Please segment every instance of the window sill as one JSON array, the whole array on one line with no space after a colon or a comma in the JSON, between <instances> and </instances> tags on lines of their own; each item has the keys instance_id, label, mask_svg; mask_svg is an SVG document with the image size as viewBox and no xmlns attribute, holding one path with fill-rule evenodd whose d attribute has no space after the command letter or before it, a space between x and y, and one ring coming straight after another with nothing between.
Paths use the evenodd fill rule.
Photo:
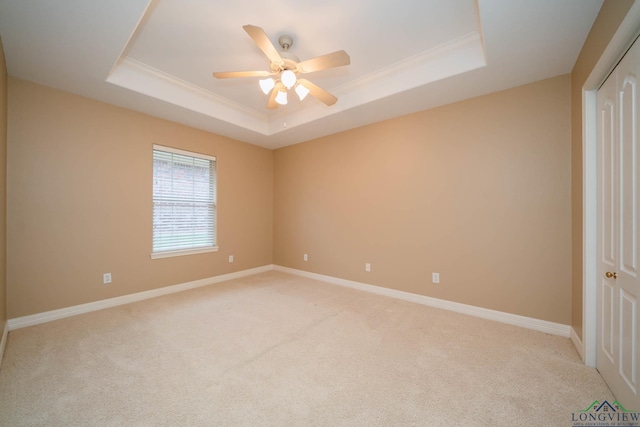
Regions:
<instances>
[{"instance_id":1,"label":"window sill","mask_svg":"<svg viewBox=\"0 0 640 427\"><path fill-rule=\"evenodd\" d=\"M150 254L151 259L156 259L174 257L188 255L204 253L211 252L216 252L220 249L216 246L212 247L209 247L193 249L179 250L158 252Z\"/></svg>"}]
</instances>

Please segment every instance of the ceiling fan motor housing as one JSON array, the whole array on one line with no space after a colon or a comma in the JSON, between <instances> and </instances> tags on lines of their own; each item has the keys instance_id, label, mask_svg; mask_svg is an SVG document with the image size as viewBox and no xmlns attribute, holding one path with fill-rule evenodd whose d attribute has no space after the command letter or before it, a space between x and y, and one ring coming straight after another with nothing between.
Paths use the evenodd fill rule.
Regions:
<instances>
[{"instance_id":1,"label":"ceiling fan motor housing","mask_svg":"<svg viewBox=\"0 0 640 427\"><path fill-rule=\"evenodd\" d=\"M277 64L271 64L271 68L275 71L281 71L288 70L297 71L297 66L300 61L298 57L287 50L293 45L293 38L288 35L283 35L279 37L278 42L282 49L279 53L283 61L283 65Z\"/></svg>"},{"instance_id":2,"label":"ceiling fan motor housing","mask_svg":"<svg viewBox=\"0 0 640 427\"><path fill-rule=\"evenodd\" d=\"M280 52L280 55L284 63L284 64L281 68L282 70L286 70L288 69L293 71L297 71L297 66L299 62L300 62L298 57L288 52L284 51L285 52Z\"/></svg>"}]
</instances>

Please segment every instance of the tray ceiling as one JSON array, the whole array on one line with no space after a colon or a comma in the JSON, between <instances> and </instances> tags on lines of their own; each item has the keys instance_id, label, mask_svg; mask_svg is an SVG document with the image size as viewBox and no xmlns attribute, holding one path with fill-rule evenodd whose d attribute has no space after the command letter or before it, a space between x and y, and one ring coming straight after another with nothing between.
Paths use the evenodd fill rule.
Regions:
<instances>
[{"instance_id":1,"label":"tray ceiling","mask_svg":"<svg viewBox=\"0 0 640 427\"><path fill-rule=\"evenodd\" d=\"M277 148L371 123L570 72L603 1L599 0L477 0L338 1L280 0L268 2L237 0L230 2L199 0L124 0L96 1L0 0L0 29L9 75L18 77L269 148ZM272 111L266 108L267 97L258 89L257 78L221 80L213 78L212 71L268 70L269 61L242 28L246 23L262 27L276 47L279 35L292 35L294 43L290 51L303 60L343 49L351 56L351 65L304 76L340 98L331 108L308 96L302 103L291 96L289 104Z\"/></svg>"}]
</instances>

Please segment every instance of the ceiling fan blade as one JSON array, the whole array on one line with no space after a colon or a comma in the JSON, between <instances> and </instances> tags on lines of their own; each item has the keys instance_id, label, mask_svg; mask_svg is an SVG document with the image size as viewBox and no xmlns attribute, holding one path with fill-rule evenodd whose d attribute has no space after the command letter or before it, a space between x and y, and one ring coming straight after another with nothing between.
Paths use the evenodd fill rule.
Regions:
<instances>
[{"instance_id":1,"label":"ceiling fan blade","mask_svg":"<svg viewBox=\"0 0 640 427\"><path fill-rule=\"evenodd\" d=\"M272 63L283 64L283 61L278 51L271 42L266 34L262 28L256 26L250 25L244 25L243 28L250 36L258 46L262 50Z\"/></svg>"},{"instance_id":2,"label":"ceiling fan blade","mask_svg":"<svg viewBox=\"0 0 640 427\"><path fill-rule=\"evenodd\" d=\"M324 103L329 107L337 102L338 98L311 82L305 79L299 79L298 82L308 89L310 94Z\"/></svg>"},{"instance_id":3,"label":"ceiling fan blade","mask_svg":"<svg viewBox=\"0 0 640 427\"><path fill-rule=\"evenodd\" d=\"M286 90L281 82L277 82L275 86L272 90L270 94L267 106L268 109L274 109L278 108L280 104L278 104L275 100L279 90Z\"/></svg>"},{"instance_id":4,"label":"ceiling fan blade","mask_svg":"<svg viewBox=\"0 0 640 427\"><path fill-rule=\"evenodd\" d=\"M302 73L308 73L342 66L350 64L350 56L343 50L334 52L301 62L297 65Z\"/></svg>"},{"instance_id":5,"label":"ceiling fan blade","mask_svg":"<svg viewBox=\"0 0 640 427\"><path fill-rule=\"evenodd\" d=\"M213 72L213 76L219 79L233 78L256 77L266 77L272 75L273 73L266 71L237 71L233 72Z\"/></svg>"}]
</instances>

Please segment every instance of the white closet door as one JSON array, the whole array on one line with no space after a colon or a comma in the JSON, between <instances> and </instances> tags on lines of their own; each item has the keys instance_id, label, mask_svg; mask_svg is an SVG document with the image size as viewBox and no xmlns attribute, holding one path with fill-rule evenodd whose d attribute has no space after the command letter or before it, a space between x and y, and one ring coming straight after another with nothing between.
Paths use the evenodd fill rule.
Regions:
<instances>
[{"instance_id":1,"label":"white closet door","mask_svg":"<svg viewBox=\"0 0 640 427\"><path fill-rule=\"evenodd\" d=\"M597 367L619 402L628 410L640 410L638 383L638 346L640 330L637 301L640 294L639 252L638 245L640 240L639 223L640 175L638 171L640 160L640 150L638 146L639 99L637 78L639 74L640 45L636 42L598 92L598 157L599 203L598 234L599 243L598 264L598 340Z\"/></svg>"}]
</instances>

